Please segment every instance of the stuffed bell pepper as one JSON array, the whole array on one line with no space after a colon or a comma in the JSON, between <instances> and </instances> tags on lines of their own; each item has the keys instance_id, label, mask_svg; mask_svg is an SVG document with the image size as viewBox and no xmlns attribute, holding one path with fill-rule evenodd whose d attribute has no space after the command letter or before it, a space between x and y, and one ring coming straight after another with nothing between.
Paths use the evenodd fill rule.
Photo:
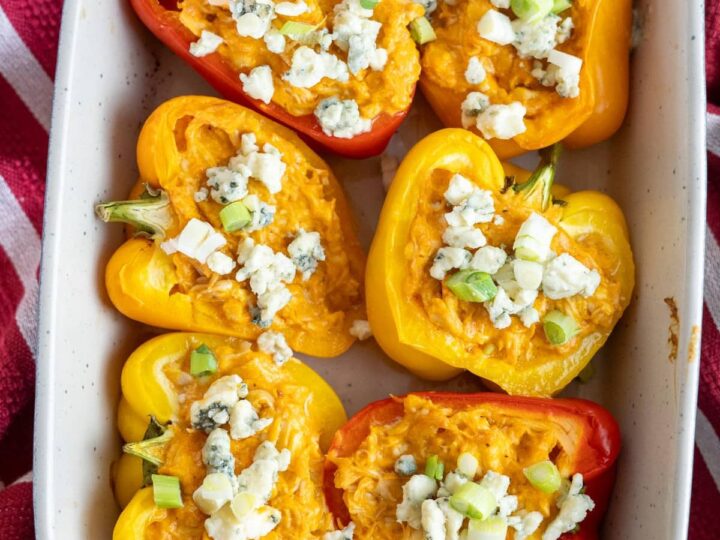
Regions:
<instances>
[{"instance_id":1,"label":"stuffed bell pepper","mask_svg":"<svg viewBox=\"0 0 720 540\"><path fill-rule=\"evenodd\" d=\"M146 26L177 54L197 70L226 98L256 108L272 118L294 129L313 145L350 157L367 157L381 152L409 109L420 72L419 55L407 24L423 15L423 8L411 0L348 0L324 2L313 0L170 0L131 0L133 7Z\"/></svg>"},{"instance_id":2,"label":"stuffed bell pepper","mask_svg":"<svg viewBox=\"0 0 720 540\"><path fill-rule=\"evenodd\" d=\"M570 147L590 146L611 136L622 124L628 101L631 0L477 0L439 1L431 0L428 9L433 28L428 27L427 43L423 46L421 87L430 104L446 126L467 128L482 135L502 158L549 146L559 141Z\"/></svg>"},{"instance_id":3,"label":"stuffed bell pepper","mask_svg":"<svg viewBox=\"0 0 720 540\"><path fill-rule=\"evenodd\" d=\"M508 165L508 176L487 142L463 129L445 129L424 138L407 154L389 188L370 253L366 278L369 318L376 340L390 357L427 379L447 379L465 368L511 394L550 396L559 391L581 372L605 341L629 303L634 284L634 264L623 212L610 197L595 191L570 192L553 184L559 147L548 149L534 174Z\"/></svg>"},{"instance_id":4,"label":"stuffed bell pepper","mask_svg":"<svg viewBox=\"0 0 720 540\"><path fill-rule=\"evenodd\" d=\"M146 120L137 145L140 179L129 200L98 205L97 211L102 220L126 222L142 235L129 239L112 255L106 270L106 284L111 301L122 313L135 320L163 328L217 333L255 339L269 327L284 335L292 349L320 357L336 356L348 349L365 322L363 290L364 255L356 237L350 212L341 188L327 165L290 131L245 108L216 98L180 97L163 104Z\"/></svg>"},{"instance_id":5,"label":"stuffed bell pepper","mask_svg":"<svg viewBox=\"0 0 720 540\"><path fill-rule=\"evenodd\" d=\"M496 394L423 393L375 402L358 413L336 434L327 457L324 486L332 510L355 540L394 540L401 539L456 540L461 537L470 540L558 540L596 540L600 522L607 507L613 484L620 441L618 426L608 412L593 403L575 399L520 398Z\"/></svg>"},{"instance_id":6,"label":"stuffed bell pepper","mask_svg":"<svg viewBox=\"0 0 720 540\"><path fill-rule=\"evenodd\" d=\"M123 456L114 467L115 494L124 509L114 528L114 540L137 540L146 538L225 539L265 538L269 540L290 538L321 539L335 528L323 494L323 456L336 429L346 420L339 398L320 376L293 358L278 366L277 353L260 340L255 344L235 338L200 334L174 333L157 337L142 345L128 358L121 375L122 396L117 419L125 443Z\"/></svg>"}]
</instances>

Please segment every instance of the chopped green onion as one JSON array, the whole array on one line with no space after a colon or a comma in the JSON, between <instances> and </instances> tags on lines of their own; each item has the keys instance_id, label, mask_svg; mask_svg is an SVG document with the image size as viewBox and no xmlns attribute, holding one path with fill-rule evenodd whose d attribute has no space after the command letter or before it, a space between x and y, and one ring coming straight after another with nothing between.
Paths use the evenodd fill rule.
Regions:
<instances>
[{"instance_id":1,"label":"chopped green onion","mask_svg":"<svg viewBox=\"0 0 720 540\"><path fill-rule=\"evenodd\" d=\"M165 445L173 436L172 430L166 430L161 435L141 441L126 443L123 447L123 452L136 456L156 466L161 466L164 462Z\"/></svg>"},{"instance_id":2,"label":"chopped green onion","mask_svg":"<svg viewBox=\"0 0 720 540\"><path fill-rule=\"evenodd\" d=\"M217 360L212 351L207 345L203 344L191 352L190 361L190 371L191 375L198 377L211 374L216 372L218 367Z\"/></svg>"},{"instance_id":3,"label":"chopped green onion","mask_svg":"<svg viewBox=\"0 0 720 540\"><path fill-rule=\"evenodd\" d=\"M219 216L224 228L226 232L234 232L243 228L251 222L252 218L251 213L245 205L240 201L236 201L220 209Z\"/></svg>"},{"instance_id":4,"label":"chopped green onion","mask_svg":"<svg viewBox=\"0 0 720 540\"><path fill-rule=\"evenodd\" d=\"M167 193L161 190L155 190L146 185L145 191L138 200L115 201L96 205L95 210L99 218L105 222L120 222L129 224L136 228L138 232L160 239L165 238L167 229L172 225L173 219L170 209L170 203Z\"/></svg>"},{"instance_id":5,"label":"chopped green onion","mask_svg":"<svg viewBox=\"0 0 720 540\"><path fill-rule=\"evenodd\" d=\"M379 0L360 0L360 4L362 8L371 10L374 9L379 2Z\"/></svg>"},{"instance_id":6,"label":"chopped green onion","mask_svg":"<svg viewBox=\"0 0 720 540\"><path fill-rule=\"evenodd\" d=\"M462 300L470 302L483 302L493 299L497 293L497 288L490 274L471 269L466 269L455 273L445 280L445 284L456 296Z\"/></svg>"},{"instance_id":7,"label":"chopped green onion","mask_svg":"<svg viewBox=\"0 0 720 540\"><path fill-rule=\"evenodd\" d=\"M567 342L571 339L578 333L579 329L578 325L572 317L557 310L553 310L546 315L543 320L543 326L545 334L549 342L554 345L561 345Z\"/></svg>"},{"instance_id":8,"label":"chopped green onion","mask_svg":"<svg viewBox=\"0 0 720 540\"><path fill-rule=\"evenodd\" d=\"M554 0L552 9L552 13L557 14L571 7L572 3L568 0Z\"/></svg>"},{"instance_id":9,"label":"chopped green onion","mask_svg":"<svg viewBox=\"0 0 720 540\"><path fill-rule=\"evenodd\" d=\"M153 492L155 505L160 508L179 508L183 506L179 477L154 474L152 476Z\"/></svg>"},{"instance_id":10,"label":"chopped green onion","mask_svg":"<svg viewBox=\"0 0 720 540\"><path fill-rule=\"evenodd\" d=\"M533 487L545 493L554 493L561 487L562 479L559 471L555 464L551 461L547 460L535 464L528 467L523 470L525 476Z\"/></svg>"},{"instance_id":11,"label":"chopped green onion","mask_svg":"<svg viewBox=\"0 0 720 540\"><path fill-rule=\"evenodd\" d=\"M444 473L444 465L437 455L433 455L428 458L426 463L425 470L425 475L431 478L439 481L443 479Z\"/></svg>"},{"instance_id":12,"label":"chopped green onion","mask_svg":"<svg viewBox=\"0 0 720 540\"><path fill-rule=\"evenodd\" d=\"M495 516L482 520L470 519L468 529L467 540L505 540L507 533L508 525L507 527L506 519L500 516Z\"/></svg>"},{"instance_id":13,"label":"chopped green onion","mask_svg":"<svg viewBox=\"0 0 720 540\"><path fill-rule=\"evenodd\" d=\"M578 375L577 377L581 383L586 384L590 382L595 375L596 371L594 364L590 361L585 367Z\"/></svg>"},{"instance_id":14,"label":"chopped green onion","mask_svg":"<svg viewBox=\"0 0 720 540\"><path fill-rule=\"evenodd\" d=\"M533 22L538 21L548 15L553 10L553 0L511 0L511 9L522 21Z\"/></svg>"},{"instance_id":15,"label":"chopped green onion","mask_svg":"<svg viewBox=\"0 0 720 540\"><path fill-rule=\"evenodd\" d=\"M494 512L497 507L497 501L495 495L488 489L474 482L467 482L458 488L449 500L450 504L455 510L472 519L484 520Z\"/></svg>"},{"instance_id":16,"label":"chopped green onion","mask_svg":"<svg viewBox=\"0 0 720 540\"><path fill-rule=\"evenodd\" d=\"M436 39L436 35L430 22L424 17L418 17L410 23L409 27L412 39L418 44L422 45Z\"/></svg>"},{"instance_id":17,"label":"chopped green onion","mask_svg":"<svg viewBox=\"0 0 720 540\"><path fill-rule=\"evenodd\" d=\"M307 34L315 29L315 25L310 24L296 21L286 21L283 25L280 30L280 34L285 35L298 35L296 36Z\"/></svg>"}]
</instances>

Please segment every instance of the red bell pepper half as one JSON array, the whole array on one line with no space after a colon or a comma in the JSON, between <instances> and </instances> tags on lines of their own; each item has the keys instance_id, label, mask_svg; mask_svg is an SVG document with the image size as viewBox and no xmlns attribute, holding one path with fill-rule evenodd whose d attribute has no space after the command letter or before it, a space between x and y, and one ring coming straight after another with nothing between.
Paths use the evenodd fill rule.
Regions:
<instances>
[{"instance_id":1,"label":"red bell pepper half","mask_svg":"<svg viewBox=\"0 0 720 540\"><path fill-rule=\"evenodd\" d=\"M374 120L371 131L360 134L350 139L337 138L326 135L322 130L314 115L294 116L281 107L273 103L267 104L248 96L244 91L237 71L216 52L203 57L196 57L189 53L190 44L198 39L180 20L176 3L171 0L130 0L135 11L141 20L156 37L203 76L221 95L230 100L255 109L269 117L295 130L309 145L318 150L326 150L349 158L364 158L380 154L407 114L406 110L391 116L381 115Z\"/></svg>"},{"instance_id":2,"label":"red bell pepper half","mask_svg":"<svg viewBox=\"0 0 720 540\"><path fill-rule=\"evenodd\" d=\"M600 523L607 509L615 479L616 463L621 444L620 432L617 423L607 410L592 402L580 399L553 399L511 396L493 393L462 394L458 393L422 392L413 394L430 400L443 406L459 409L486 404L500 407L516 416L541 413L549 419L558 421L565 420L578 426L578 453L574 471L583 474L585 491L593 500L596 505L583 522L578 532L563 535L561 540L594 540L598 538ZM351 418L335 435L327 455L324 473L324 490L330 510L341 523L346 524L351 520L341 491L335 487L334 480L336 468L332 458L351 456L368 435L372 425L393 423L404 415L403 397L394 397L372 403Z\"/></svg>"}]
</instances>

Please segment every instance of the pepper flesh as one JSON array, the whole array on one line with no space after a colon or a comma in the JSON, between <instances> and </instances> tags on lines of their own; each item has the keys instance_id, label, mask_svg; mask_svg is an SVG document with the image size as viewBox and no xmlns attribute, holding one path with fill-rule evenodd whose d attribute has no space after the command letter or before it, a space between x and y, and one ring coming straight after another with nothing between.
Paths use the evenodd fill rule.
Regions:
<instances>
[{"instance_id":1,"label":"pepper flesh","mask_svg":"<svg viewBox=\"0 0 720 540\"><path fill-rule=\"evenodd\" d=\"M275 222L251 235L257 240L270 245L276 251L285 249L286 237L300 227L320 231L327 258L322 265L328 269L305 282L298 278L289 287L298 290L290 304L275 319L272 328L284 333L291 347L298 351L320 357L337 356L349 348L354 340L349 330L354 320L365 319L362 283L365 259L354 229L354 223L342 189L326 164L289 130L237 105L216 98L182 97L165 102L147 120L138 138L137 155L140 179L130 196L138 198L145 183L152 189L163 189L168 195L175 218L168 234L176 234L189 219L195 217L208 221L222 232L218 211L221 207L210 199L197 204L192 196L204 183L204 172L208 167L225 164L233 151L233 139L246 132L256 133L259 141L266 140L280 149L288 165L284 182L295 183L275 195L278 217ZM127 317L156 326L177 330L209 332L254 339L264 330L252 323L245 296L247 286L232 281L233 292L228 300L219 302L209 288L202 295L193 290L198 270L180 255L167 255L159 246L159 239L131 238L112 255L106 270L106 285L111 301ZM239 235L225 234L230 248L239 241ZM312 229L317 224L324 229Z\"/></svg>"},{"instance_id":2,"label":"pepper flesh","mask_svg":"<svg viewBox=\"0 0 720 540\"><path fill-rule=\"evenodd\" d=\"M614 134L623 122L629 98L629 56L631 40L631 1L593 0L573 3L566 13L572 16L579 34L558 48L582 58L583 63L580 75L580 95L575 98L561 98L552 87L544 87L530 75L533 59L520 59L511 45L500 46L483 39L476 33L474 25L487 10L493 8L489 0L469 0L458 5L440 4L434 18L438 39L423 48L421 61L423 68L420 80L422 92L444 124L449 127L461 127L461 104L469 91L490 92L489 80L494 74L478 86L468 86L463 74L469 58L476 50L489 51L488 56L500 64L495 66L499 73L512 75L504 88L498 89L496 101L491 94L491 103L508 103L519 100L529 110L525 120L527 131L509 140L492 139L488 141L500 158L505 159L561 141L569 148L583 148L605 140ZM467 25L466 32L458 29L456 24ZM458 10L464 10L460 16L453 13Z\"/></svg>"},{"instance_id":3,"label":"pepper flesh","mask_svg":"<svg viewBox=\"0 0 720 540\"><path fill-rule=\"evenodd\" d=\"M409 111L409 105L406 109L391 115L382 113L374 119L371 131L359 134L349 139L339 138L325 135L313 114L295 116L274 102L266 103L248 96L243 89L243 85L239 78L239 70L219 54L212 54L199 58L189 53L190 44L197 40L197 36L181 22L175 1L163 2L156 0L130 0L135 12L150 31L177 55L197 71L222 95L228 99L242 105L254 108L271 118L297 131L306 142L318 150L326 150L350 158L367 158L381 153ZM414 90L414 83L408 99L408 104L412 101ZM418 64L417 52L409 61ZM414 79L420 74L418 65ZM413 9L412 3L406 9Z\"/></svg>"},{"instance_id":4,"label":"pepper flesh","mask_svg":"<svg viewBox=\"0 0 720 540\"><path fill-rule=\"evenodd\" d=\"M345 498L353 496L336 487L339 479L336 474L343 461L352 457L361 447L371 433L379 427L395 425L404 417L407 398L429 400L432 404L454 413L471 409L481 423L486 418L497 418L499 426L509 419L520 424L526 423L531 431L557 429L571 448L559 443L566 456L563 468L583 475L585 492L597 504L581 524L578 532L563 534L562 539L588 540L597 538L600 524L608 505L614 483L617 459L621 444L619 427L608 411L594 403L579 399L551 399L512 396L490 393L463 394L455 393L423 392L377 401L367 406L351 418L336 434L328 451L325 465L324 484L329 507L340 523L347 523L354 518L348 511ZM372 520L379 524L396 519L392 516L374 515ZM367 471L378 478L386 478L393 473L382 471ZM376 466L382 467L379 455L374 457ZM472 453L472 448L463 446L462 451ZM452 430L453 426L441 426L446 430ZM420 460L429 456L414 456ZM502 470L494 472L506 474Z\"/></svg>"},{"instance_id":5,"label":"pepper flesh","mask_svg":"<svg viewBox=\"0 0 720 540\"><path fill-rule=\"evenodd\" d=\"M558 352L542 351L544 357L528 359L522 364L507 362L486 352L480 347L434 323L418 306L408 289L410 257L415 249L410 233L420 202L430 205L431 201L421 201L423 189L437 185L439 170L446 176L454 173L463 174L480 187L496 193L505 189L505 171L489 145L469 131L458 129L445 129L426 137L409 152L397 172L385 201L369 256L366 279L369 318L376 340L389 356L423 378L435 380L447 379L466 369L511 394L549 396L561 390L583 369L604 342L630 300L634 284L634 266L624 216L615 202L606 195L592 191L570 193L564 188L555 188L555 197L563 196L564 206L553 205L546 213L540 206L540 197L532 196L514 207L545 214L571 241L592 239L600 245L612 264L600 269L617 284L617 304L612 306L612 323L606 331L595 331L588 325L585 333ZM529 173L508 165L508 174L517 176L516 181L526 179ZM423 276L429 269L423 267Z\"/></svg>"},{"instance_id":6,"label":"pepper flesh","mask_svg":"<svg viewBox=\"0 0 720 540\"><path fill-rule=\"evenodd\" d=\"M121 376L122 395L117 417L119 428L124 441L129 442L142 440L144 430L152 416L161 424L178 424L183 404L177 389L165 371L169 366L189 365L190 352L203 343L218 354L220 366L218 377L235 373L242 373L246 362L253 369L256 362L261 366L271 365L272 361L266 354L248 350L248 343L236 338L205 334L171 333L151 339L133 352L124 365ZM142 538L149 523L165 520L168 511L155 507L151 487L142 489L142 460L124 453L113 466L113 481L116 498L124 509L116 525L113 538L118 539ZM318 433L319 450L326 451L335 432L346 420L344 409L338 397L329 385L314 371L297 360L291 360L278 369L275 375L289 391L298 387L305 387L311 396L307 403L307 425L309 433ZM190 467L197 467L199 456L188 456ZM254 380L246 380L251 389L255 388ZM261 367L266 373L269 367Z\"/></svg>"}]
</instances>

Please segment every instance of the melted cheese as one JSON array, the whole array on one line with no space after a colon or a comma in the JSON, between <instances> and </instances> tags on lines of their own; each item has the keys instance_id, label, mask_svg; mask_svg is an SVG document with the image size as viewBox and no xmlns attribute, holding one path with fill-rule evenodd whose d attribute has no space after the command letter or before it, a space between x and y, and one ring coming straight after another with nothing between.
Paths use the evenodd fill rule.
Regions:
<instances>
[{"instance_id":1,"label":"melted cheese","mask_svg":"<svg viewBox=\"0 0 720 540\"><path fill-rule=\"evenodd\" d=\"M580 295L560 300L549 300L541 293L534 305L542 319L544 314L555 309L571 315L580 326L580 331L576 338L561 346L552 345L547 341L541 323L526 328L518 317L512 317L511 327L500 330L493 325L483 304L462 301L428 273L434 256L443 243L442 235L447 225L444 216L448 209L443 196L451 175L447 170L436 170L431 173L432 179L422 183L423 189L410 230L410 238L405 253L409 275L404 284L404 294L407 302L411 303L441 331L446 332L463 341L470 356L479 353L516 365L528 365L535 362L548 362L574 353L584 338L599 333L608 333L615 323L620 303L621 288L616 271L616 258L607 249L598 235L589 235L575 240L563 232L560 224L551 245L555 253L568 252L588 267L598 270L601 275L600 285L593 295L586 298ZM490 245L511 247L520 226L530 215L532 209L522 204L522 198L509 189L505 194L493 193L496 214L503 217L502 224L484 223L479 225ZM549 221L557 225L561 217L562 209L556 206L549 209L544 215Z\"/></svg>"},{"instance_id":2,"label":"melted cheese","mask_svg":"<svg viewBox=\"0 0 720 540\"><path fill-rule=\"evenodd\" d=\"M321 100L332 96L357 101L362 117L371 119L381 114L392 115L408 108L412 100L415 85L420 73L419 54L406 26L414 19L422 15L424 9L411 0L384 0L375 7L373 19L383 24L376 45L388 51L388 61L382 71L364 70L344 83L326 78L312 88L296 88L281 77L290 68L293 52L302 45L288 38L285 50L280 54L271 53L263 40L240 36L228 9L211 5L204 0L184 0L180 5L180 21L199 37L203 30L211 31L221 36L224 42L218 49L219 54L238 71L246 72L257 66L268 65L272 68L275 91L271 100L294 116L310 115ZM326 23L331 21L336 0L308 0L309 12L290 19L332 30L332 26ZM333 45L329 51L345 61L347 54ZM287 19L280 15L274 22L274 27L278 30Z\"/></svg>"},{"instance_id":3,"label":"melted cheese","mask_svg":"<svg viewBox=\"0 0 720 540\"><path fill-rule=\"evenodd\" d=\"M556 505L558 494L545 494L532 487L522 473L523 468L543 460L553 459L564 478L572 474L579 426L565 424L542 413L522 413L522 417L513 415L498 405L476 405L460 410L444 407L419 396L408 396L404 401L404 415L400 420L388 425L373 425L368 436L351 456L331 459L338 466L334 484L344 492L343 497L356 528L356 538L377 540L422 539L422 533L396 521L396 507L402 500L402 486L409 479L394 472L394 464L401 454L411 454L422 465L430 455L437 455L448 468L454 469L458 456L467 451L479 460L478 479L490 469L511 478L509 493L518 497L520 509L541 512L545 519L543 525L531 538L540 538L545 527L558 512Z\"/></svg>"},{"instance_id":4,"label":"melted cheese","mask_svg":"<svg viewBox=\"0 0 720 540\"><path fill-rule=\"evenodd\" d=\"M332 529L332 521L321 490L323 463L323 455L319 446L319 431L308 416L307 407L311 394L307 388L293 384L289 375L276 367L268 356L248 350L240 353L228 345L212 349L220 363L217 377L236 373L249 385L248 399L263 417L274 417L273 423L259 434L246 439L232 441L232 452L236 461L235 473L239 472L251 465L256 448L265 440L272 441L278 449L288 448L292 455L288 471L279 474L275 490L268 503L281 511L282 517L277 527L263 538L270 540L278 540L288 538L322 538L323 533ZM173 510L157 509L145 533L145 539L182 539L203 537L206 515L199 510L189 495L201 484L207 472L200 453L207 437L205 433L190 429L190 404L200 398L210 384L194 378L188 381L189 357L165 366L165 374L173 383L173 391L181 397L179 420L173 427L174 435L167 447L164 465L159 470L159 474L179 476L184 497L184 507Z\"/></svg>"}]
</instances>

